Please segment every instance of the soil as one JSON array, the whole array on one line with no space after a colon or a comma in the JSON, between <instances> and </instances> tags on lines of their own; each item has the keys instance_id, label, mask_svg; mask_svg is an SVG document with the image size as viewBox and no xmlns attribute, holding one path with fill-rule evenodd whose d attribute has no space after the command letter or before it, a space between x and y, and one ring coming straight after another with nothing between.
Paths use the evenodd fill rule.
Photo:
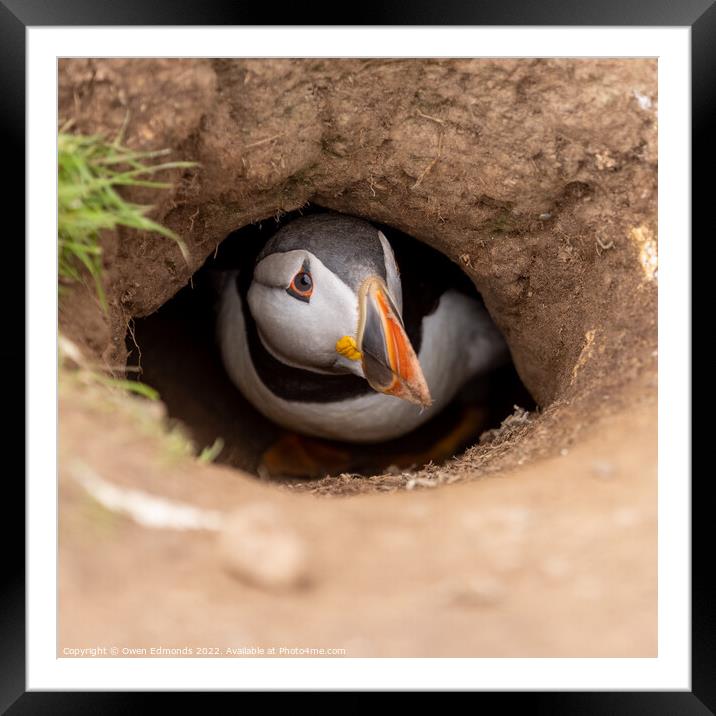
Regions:
<instances>
[{"instance_id":1,"label":"soil","mask_svg":"<svg viewBox=\"0 0 716 716\"><path fill-rule=\"evenodd\" d=\"M129 147L173 150L173 158L199 161L199 167L169 175L176 187L162 194L139 189L131 198L155 205L152 216L182 235L190 251L189 266L171 241L122 231L103 238L109 314L104 316L88 287L79 286L61 299L60 328L89 362L121 376L128 356L127 332L171 300L233 231L314 204L387 224L441 251L469 276L508 341L516 370L539 407L514 413L447 464L367 476L344 475L310 482L266 483L238 469L197 461L163 408L78 379L84 372L68 366L61 373L60 437L60 635L58 647L107 646L301 646L343 648L348 656L656 656L657 96L655 60L62 60L59 75L60 118L81 132L114 135L123 127ZM138 515L102 500L108 485L172 500L202 508L208 529L148 528ZM198 372L185 397L218 379L209 368ZM236 444L259 439L237 428Z\"/></svg>"}]
</instances>

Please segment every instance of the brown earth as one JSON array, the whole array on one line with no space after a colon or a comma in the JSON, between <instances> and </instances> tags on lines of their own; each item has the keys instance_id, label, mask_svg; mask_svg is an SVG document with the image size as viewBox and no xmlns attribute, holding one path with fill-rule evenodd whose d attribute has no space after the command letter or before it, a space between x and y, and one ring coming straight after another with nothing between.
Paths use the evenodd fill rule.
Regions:
<instances>
[{"instance_id":1,"label":"brown earth","mask_svg":"<svg viewBox=\"0 0 716 716\"><path fill-rule=\"evenodd\" d=\"M162 194L138 192L131 198L155 204L154 216L182 235L191 253L188 267L173 242L128 232L104 237L108 317L84 286L63 297L59 327L86 356L118 374L127 359L126 333L133 320L151 314L180 290L229 232L310 203L386 223L433 246L463 266L508 340L516 368L541 409L515 415L449 464L364 478L345 475L304 484L270 485L237 470L196 462L154 407L79 379L84 371L63 370L60 413L60 650L99 644L126 646L308 646L345 648L347 656L652 656L656 654L656 184L657 118L656 61L647 60L145 60L65 60L60 63L60 120L73 119L75 130L114 136L126 121L125 138L130 147L174 150L173 157L201 162L199 168L172 175L176 189ZM151 529L97 505L87 494L87 474L116 486L130 487L221 513L218 530Z\"/></svg>"}]
</instances>

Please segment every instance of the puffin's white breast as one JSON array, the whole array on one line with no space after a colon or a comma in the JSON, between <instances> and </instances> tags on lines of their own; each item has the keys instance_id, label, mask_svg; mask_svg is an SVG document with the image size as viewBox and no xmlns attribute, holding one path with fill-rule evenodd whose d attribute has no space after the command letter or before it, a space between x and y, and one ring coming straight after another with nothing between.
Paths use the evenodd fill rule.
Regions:
<instances>
[{"instance_id":1,"label":"puffin's white breast","mask_svg":"<svg viewBox=\"0 0 716 716\"><path fill-rule=\"evenodd\" d=\"M373 392L343 401L322 403L291 401L278 397L262 382L253 365L246 336L241 301L233 277L225 283L218 324L219 341L223 361L229 376L249 401L264 415L281 426L302 433L330 439L354 442L379 442L401 436L421 425L446 406L469 378L492 367L507 355L504 341L482 306L468 297L451 290L442 296L436 311L424 319L421 345L418 357L433 400L430 408L421 408L396 397Z\"/></svg>"}]
</instances>

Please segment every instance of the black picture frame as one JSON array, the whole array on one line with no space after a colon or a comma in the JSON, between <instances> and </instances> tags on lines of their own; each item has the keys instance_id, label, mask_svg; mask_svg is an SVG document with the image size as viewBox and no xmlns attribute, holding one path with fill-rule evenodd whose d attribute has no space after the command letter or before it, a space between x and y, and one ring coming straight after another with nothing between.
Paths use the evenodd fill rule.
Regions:
<instances>
[{"instance_id":1,"label":"black picture frame","mask_svg":"<svg viewBox=\"0 0 716 716\"><path fill-rule=\"evenodd\" d=\"M322 24L381 25L683 26L691 28L692 108L692 143L698 150L692 153L692 224L710 238L716 235L716 221L706 196L712 185L706 169L714 166L713 131L716 102L716 0L642 0L636 3L613 0L592 1L558 0L531 3L517 0L478 3L416 3L409 7L397 2L383 2L379 8L362 7L349 15L328 10L319 23L309 23L304 9L257 11L238 3L218 3L207 0L117 0L111 3L94 0L65 0L53 3L40 0L0 0L0 110L5 150L16 172L4 191L10 206L19 206L23 200L25 168L23 152L25 125L25 33L27 26L188 25L263 25L265 20L281 17L281 25ZM540 713L598 714L703 714L716 712L716 613L711 568L706 470L692 482L692 691L663 692L476 693L476 699L501 698L503 707L523 708ZM155 699L136 693L25 692L25 563L23 549L25 493L17 470L4 474L6 518L2 520L5 553L0 610L0 710L14 715L36 713L66 714L127 712L140 699L151 709ZM0 354L4 376L13 376L4 390L5 397L24 388L16 378L24 363L24 315L15 306L18 293L11 281L24 281L25 253L19 242L15 242L16 257L10 257L14 270L0 280L5 297L4 307L14 306L4 318L6 340ZM9 441L15 454L22 441L24 421L15 420ZM340 707L358 710L363 696L358 695ZM180 694L184 707L190 707L192 695Z\"/></svg>"}]
</instances>

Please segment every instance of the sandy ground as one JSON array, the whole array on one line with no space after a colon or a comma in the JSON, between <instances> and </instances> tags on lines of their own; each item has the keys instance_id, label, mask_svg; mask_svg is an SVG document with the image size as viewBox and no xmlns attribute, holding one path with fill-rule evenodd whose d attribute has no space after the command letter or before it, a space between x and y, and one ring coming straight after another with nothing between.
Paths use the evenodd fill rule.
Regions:
<instances>
[{"instance_id":1,"label":"sandy ground","mask_svg":"<svg viewBox=\"0 0 716 716\"><path fill-rule=\"evenodd\" d=\"M60 541L60 655L67 649L100 646L134 649L155 647L209 649L207 656L235 656L228 649L312 648L341 649L349 656L655 656L657 648L656 459L656 404L654 395L595 423L579 442L553 456L458 484L429 487L383 478L382 490L350 497L318 497L263 483L225 467L198 464L158 430L156 420L138 400L105 396L103 389L65 389L61 404ZM97 503L97 479L221 515L220 530L184 530L146 527ZM96 430L105 430L102 442L85 439Z\"/></svg>"}]
</instances>

